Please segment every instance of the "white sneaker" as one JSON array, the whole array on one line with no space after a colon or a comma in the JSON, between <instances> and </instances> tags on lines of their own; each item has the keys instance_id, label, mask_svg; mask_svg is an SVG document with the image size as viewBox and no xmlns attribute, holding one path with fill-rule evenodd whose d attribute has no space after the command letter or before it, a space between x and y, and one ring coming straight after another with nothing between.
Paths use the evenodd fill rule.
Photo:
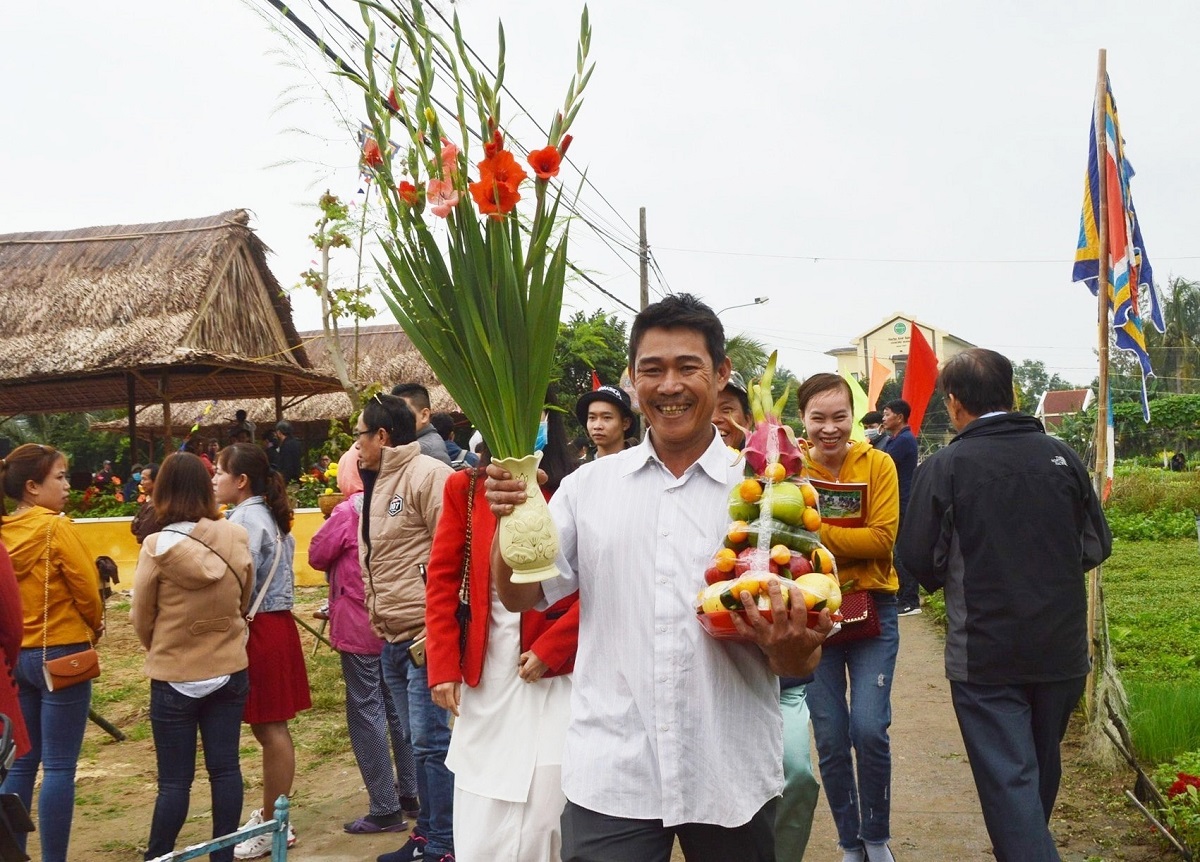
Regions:
<instances>
[{"instance_id":1,"label":"white sneaker","mask_svg":"<svg viewBox=\"0 0 1200 862\"><path fill-rule=\"evenodd\" d=\"M235 845L234 852L235 859L246 860L261 858L270 855L272 848L272 835L269 833L252 837ZM260 825L267 821L263 820L261 808L252 812L251 816L241 828L245 828ZM289 821L288 828L287 846L291 848L298 842L293 824Z\"/></svg>"}]
</instances>

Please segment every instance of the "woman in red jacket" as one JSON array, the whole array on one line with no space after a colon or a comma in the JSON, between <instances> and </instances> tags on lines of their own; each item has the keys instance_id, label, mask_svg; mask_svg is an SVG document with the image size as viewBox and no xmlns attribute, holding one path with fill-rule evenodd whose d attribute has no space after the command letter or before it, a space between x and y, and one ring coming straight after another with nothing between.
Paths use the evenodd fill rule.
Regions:
<instances>
[{"instance_id":1,"label":"woman in red jacket","mask_svg":"<svg viewBox=\"0 0 1200 862\"><path fill-rule=\"evenodd\" d=\"M559 859L561 840L559 821L565 801L561 788L561 757L569 713L570 685L578 634L578 596L573 595L543 612L510 613L500 604L491 587L489 555L496 524L485 497L483 468L490 458L484 446L480 467L448 478L428 569L426 609L428 674L434 702L458 716L445 764L455 774L454 838L457 861L500 860L507 862L545 862ZM560 417L552 415L543 466L551 478L546 487L550 491L576 465L566 447ZM468 534L470 558L468 585L470 614L463 633L457 616Z\"/></svg>"},{"instance_id":2,"label":"woman in red jacket","mask_svg":"<svg viewBox=\"0 0 1200 862\"><path fill-rule=\"evenodd\" d=\"M0 679L0 712L10 718L16 758L24 756L30 750L30 744L20 707L15 676L23 634L23 610L18 586L10 558L4 546L0 543L0 642L5 662L5 672Z\"/></svg>"}]
</instances>

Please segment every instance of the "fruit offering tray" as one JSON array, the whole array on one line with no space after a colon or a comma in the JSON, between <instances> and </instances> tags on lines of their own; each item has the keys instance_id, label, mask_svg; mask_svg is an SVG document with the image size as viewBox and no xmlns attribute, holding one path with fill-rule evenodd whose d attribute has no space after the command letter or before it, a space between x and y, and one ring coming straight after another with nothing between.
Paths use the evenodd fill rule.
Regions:
<instances>
[{"instance_id":1,"label":"fruit offering tray","mask_svg":"<svg viewBox=\"0 0 1200 862\"><path fill-rule=\"evenodd\" d=\"M820 541L821 521L819 493L804 475L804 460L792 429L778 418L788 395L786 387L780 400L772 402L770 384L776 360L773 353L762 378L749 387L748 396L755 423L741 454L745 478L731 489L728 501L729 523L704 575L706 584L696 596L695 607L700 624L713 638L742 639L731 618L731 613L746 613L740 596L749 592L758 611L769 621L774 621L769 591L770 582L780 580L785 606L793 599L789 581L795 584L808 612L808 626L813 626L823 609L835 614L842 602L835 557Z\"/></svg>"}]
</instances>

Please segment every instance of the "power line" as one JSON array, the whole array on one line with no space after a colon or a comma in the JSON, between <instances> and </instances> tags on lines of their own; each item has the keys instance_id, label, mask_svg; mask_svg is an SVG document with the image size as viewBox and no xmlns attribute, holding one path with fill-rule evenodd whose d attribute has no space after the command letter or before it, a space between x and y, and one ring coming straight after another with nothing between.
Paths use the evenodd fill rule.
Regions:
<instances>
[{"instance_id":1,"label":"power line","mask_svg":"<svg viewBox=\"0 0 1200 862\"><path fill-rule=\"evenodd\" d=\"M830 256L810 254L779 254L660 246L660 250L675 252L710 255L809 261L814 263L828 262L911 264L1043 264L1068 265L1073 261L1068 258L1022 259L979 259L957 258L883 258ZM1200 260L1199 256L1155 256L1155 260L1161 261L1172 260Z\"/></svg>"}]
</instances>

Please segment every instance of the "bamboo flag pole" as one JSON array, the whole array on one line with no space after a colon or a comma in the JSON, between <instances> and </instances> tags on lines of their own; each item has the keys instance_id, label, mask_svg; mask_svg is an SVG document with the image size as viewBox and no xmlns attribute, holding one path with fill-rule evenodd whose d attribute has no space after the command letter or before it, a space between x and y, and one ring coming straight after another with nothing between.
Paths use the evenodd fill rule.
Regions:
<instances>
[{"instance_id":1,"label":"bamboo flag pole","mask_svg":"<svg viewBox=\"0 0 1200 862\"><path fill-rule=\"evenodd\" d=\"M1099 248L1097 274L1097 307L1099 364L1095 442L1095 484L1097 496L1102 496L1107 468L1107 434L1109 339L1109 271L1107 177L1107 94L1106 49L1099 49L1094 121L1098 175L1098 219L1097 228ZM1097 678L1096 671L1100 659L1097 638L1097 623L1102 567L1098 566L1089 573L1088 604L1088 637L1092 655L1091 669L1087 678L1085 706L1089 715L1094 715L1094 702Z\"/></svg>"}]
</instances>

